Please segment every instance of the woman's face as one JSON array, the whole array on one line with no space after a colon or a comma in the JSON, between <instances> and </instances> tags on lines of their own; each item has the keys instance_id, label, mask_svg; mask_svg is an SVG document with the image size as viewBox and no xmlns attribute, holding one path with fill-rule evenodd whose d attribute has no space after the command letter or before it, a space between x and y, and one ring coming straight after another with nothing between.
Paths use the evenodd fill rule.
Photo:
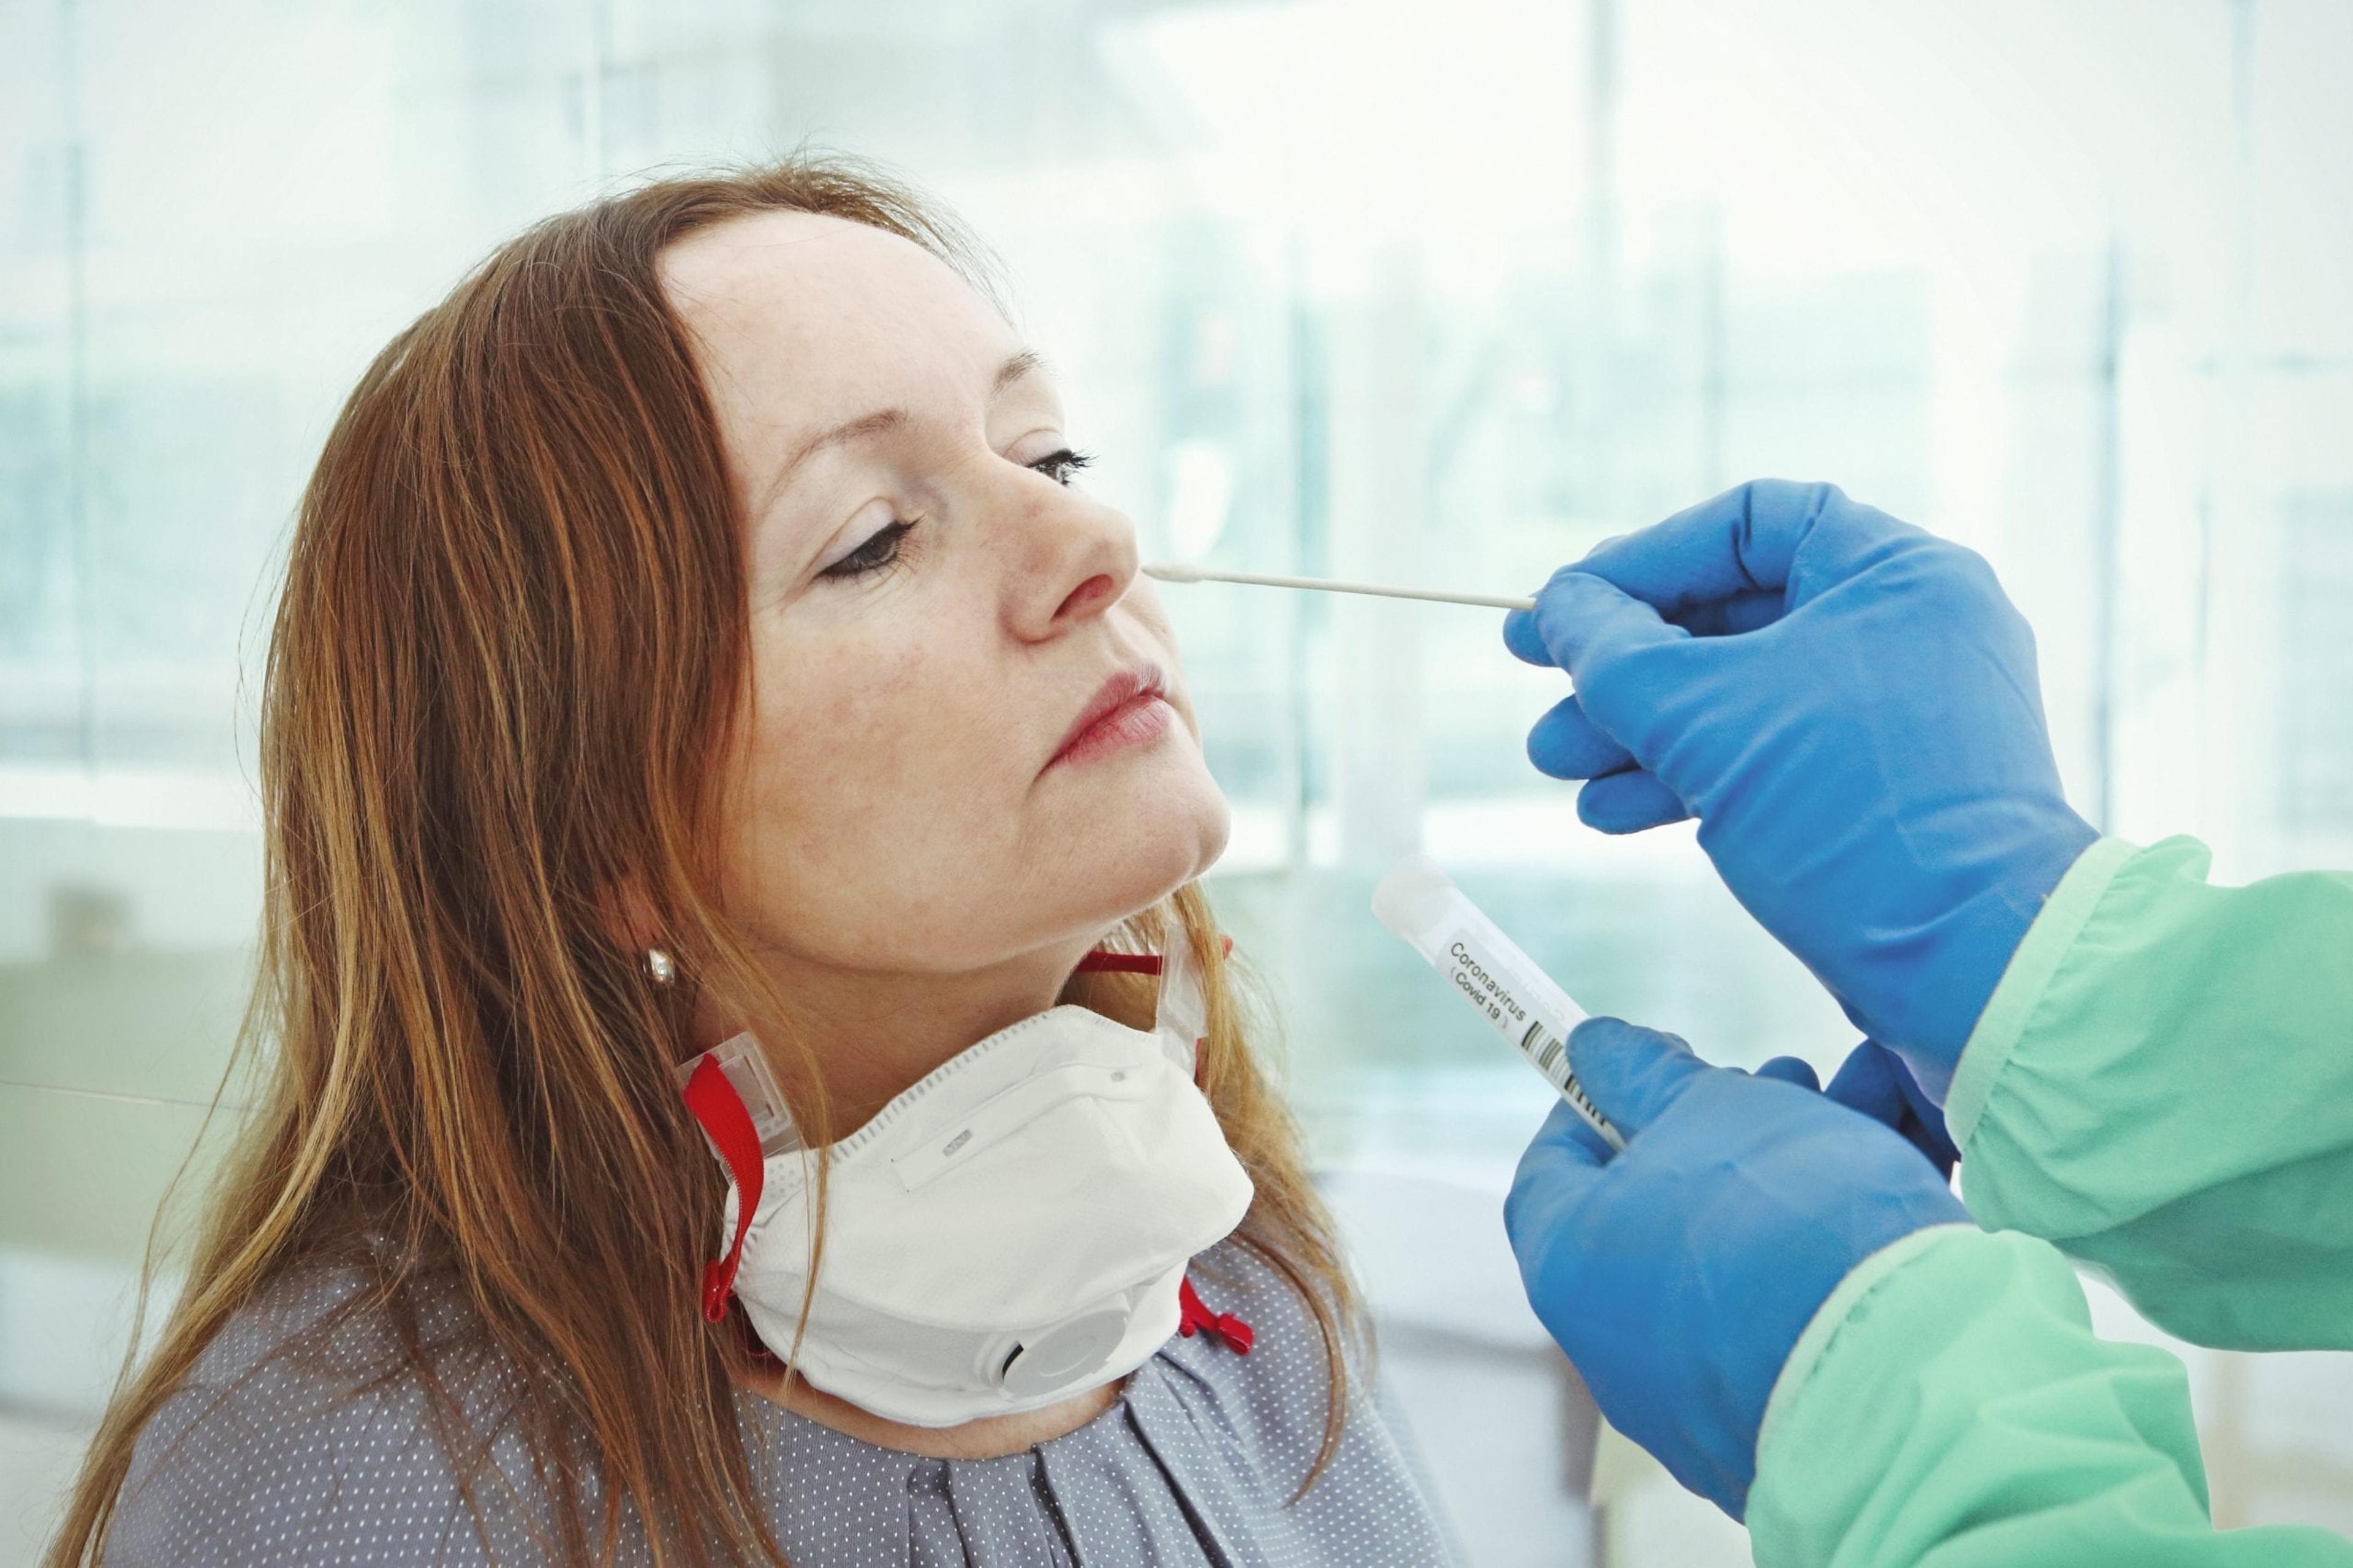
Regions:
<instances>
[{"instance_id":1,"label":"woman's face","mask_svg":"<svg viewBox=\"0 0 2353 1568\"><path fill-rule=\"evenodd\" d=\"M942 261L903 237L836 218L778 212L727 222L682 240L664 256L665 288L696 340L743 517L754 681L726 827L729 910L776 960L840 970L957 974L1088 940L1202 872L1225 846L1228 808L1203 763L1168 625L1138 565L1131 522L1071 485L1071 437L1052 381L986 301Z\"/></svg>"}]
</instances>

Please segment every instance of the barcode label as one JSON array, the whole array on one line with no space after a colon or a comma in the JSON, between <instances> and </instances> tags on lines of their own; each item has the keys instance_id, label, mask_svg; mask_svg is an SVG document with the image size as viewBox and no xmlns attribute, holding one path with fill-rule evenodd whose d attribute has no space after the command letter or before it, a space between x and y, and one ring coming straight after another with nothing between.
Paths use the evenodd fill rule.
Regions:
<instances>
[{"instance_id":1,"label":"barcode label","mask_svg":"<svg viewBox=\"0 0 2353 1568\"><path fill-rule=\"evenodd\" d=\"M1472 931L1459 931L1447 942L1445 972L1449 980L1487 1016L1492 1024L1583 1117L1618 1146L1622 1142L1579 1086L1566 1057L1564 1028L1582 1015L1543 977L1528 978L1521 973L1525 959L1513 951L1519 963L1508 963L1491 951ZM1554 1010L1567 1010L1557 1022L1536 1012L1539 998L1547 993L1555 998Z\"/></svg>"}]
</instances>

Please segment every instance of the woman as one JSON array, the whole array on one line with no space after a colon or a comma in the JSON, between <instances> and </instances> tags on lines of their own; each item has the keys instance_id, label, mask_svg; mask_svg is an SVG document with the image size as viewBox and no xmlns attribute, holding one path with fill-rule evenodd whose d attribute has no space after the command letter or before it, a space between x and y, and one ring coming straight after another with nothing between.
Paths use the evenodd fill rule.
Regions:
<instances>
[{"instance_id":1,"label":"woman","mask_svg":"<svg viewBox=\"0 0 2353 1568\"><path fill-rule=\"evenodd\" d=\"M851 165L800 161L721 178L668 181L547 222L505 247L377 358L332 432L303 503L271 649L263 752L270 871L260 1017L274 1048L271 1087L161 1345L116 1400L93 1447L54 1561L164 1562L1409 1563L1442 1558L1440 1531L1354 1372L1357 1312L1292 1128L1254 1062L1198 877L1223 847L1227 809L1203 766L1166 623L1137 572L1131 525L1082 493L1050 377L974 283L969 247L909 196ZM1099 945L1188 957L1203 974L1198 1088L1163 1072L1144 1101L1120 1068L1086 1114L1127 1130L1082 1148L1025 1122L999 1150L1074 1205L1008 1230L1133 1251L1118 1226L1076 1234L1095 1162L1208 1224L1198 1261L1124 1295L1114 1328L1166 1342L1055 1361L1008 1318L1005 1352L951 1377L820 1352L839 1326L823 1247L869 1270L974 1242L936 1222L965 1179L877 1184L857 1151L976 1058L1094 1007L1095 1046L1126 1050L1155 1005L1149 980L1082 963ZM831 1151L807 1193L813 1283L773 1193L804 1156L756 1148L732 1186L680 1100L681 1071L729 1041L774 1082L801 1144ZM976 1257L989 1282L890 1306L990 1326L992 1302L1060 1276L1066 1247ZM740 1096L756 1070L695 1107L723 1152ZM1210 1143L1139 1140L1139 1104ZM850 1212L899 1214L904 1234L858 1234Z\"/></svg>"}]
</instances>

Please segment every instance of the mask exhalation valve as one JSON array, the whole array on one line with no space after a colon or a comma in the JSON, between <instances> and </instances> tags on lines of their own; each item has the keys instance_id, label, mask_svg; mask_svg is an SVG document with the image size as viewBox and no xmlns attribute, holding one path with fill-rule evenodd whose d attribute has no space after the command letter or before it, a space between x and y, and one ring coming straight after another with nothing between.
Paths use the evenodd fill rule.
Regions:
<instances>
[{"instance_id":1,"label":"mask exhalation valve","mask_svg":"<svg viewBox=\"0 0 2353 1568\"><path fill-rule=\"evenodd\" d=\"M1062 1386L1109 1362L1130 1327L1130 1314L1123 1308L1104 1308L1079 1315L1016 1347L1002 1365L998 1381L1006 1392L1017 1398L1030 1398Z\"/></svg>"}]
</instances>

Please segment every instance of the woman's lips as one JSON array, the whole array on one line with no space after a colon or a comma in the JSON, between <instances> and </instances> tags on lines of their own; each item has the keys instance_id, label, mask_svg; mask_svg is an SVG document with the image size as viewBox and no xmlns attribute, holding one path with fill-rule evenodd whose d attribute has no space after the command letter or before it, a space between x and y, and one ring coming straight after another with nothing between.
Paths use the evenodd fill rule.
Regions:
<instances>
[{"instance_id":1,"label":"woman's lips","mask_svg":"<svg viewBox=\"0 0 2353 1568\"><path fill-rule=\"evenodd\" d=\"M1136 697L1088 727L1055 758L1056 765L1082 763L1157 737L1168 729L1174 711L1156 691Z\"/></svg>"},{"instance_id":2,"label":"woman's lips","mask_svg":"<svg viewBox=\"0 0 2353 1568\"><path fill-rule=\"evenodd\" d=\"M1164 697L1158 669L1146 667L1116 674L1100 689L1049 763L1049 767L1087 762L1155 739L1168 729L1175 714Z\"/></svg>"}]
</instances>

